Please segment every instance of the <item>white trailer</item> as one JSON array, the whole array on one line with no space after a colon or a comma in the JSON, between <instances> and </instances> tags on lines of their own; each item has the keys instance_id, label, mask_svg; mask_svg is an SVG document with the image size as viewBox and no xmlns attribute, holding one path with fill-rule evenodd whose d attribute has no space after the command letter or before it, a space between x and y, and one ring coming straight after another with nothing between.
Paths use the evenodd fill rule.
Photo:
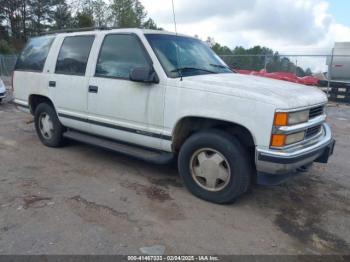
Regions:
<instances>
[{"instance_id":1,"label":"white trailer","mask_svg":"<svg viewBox=\"0 0 350 262\"><path fill-rule=\"evenodd\" d=\"M337 42L334 47L332 51L333 56L332 57L328 57L327 61L329 76L329 80L339 82L343 82L350 83L350 42Z\"/></svg>"}]
</instances>

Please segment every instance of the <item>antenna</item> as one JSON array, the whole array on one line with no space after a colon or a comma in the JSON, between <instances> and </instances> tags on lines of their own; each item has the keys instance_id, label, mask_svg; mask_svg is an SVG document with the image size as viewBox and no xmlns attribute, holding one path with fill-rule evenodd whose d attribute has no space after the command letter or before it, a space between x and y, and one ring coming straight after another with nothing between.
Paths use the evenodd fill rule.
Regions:
<instances>
[{"instance_id":1,"label":"antenna","mask_svg":"<svg viewBox=\"0 0 350 262\"><path fill-rule=\"evenodd\" d=\"M173 18L175 30L176 36L178 34L177 31L176 17L175 13L174 0L172 0L172 6L173 14Z\"/></svg>"},{"instance_id":2,"label":"antenna","mask_svg":"<svg viewBox=\"0 0 350 262\"><path fill-rule=\"evenodd\" d=\"M175 30L176 36L178 36L176 20L175 9L174 4L174 0L172 0L173 19L174 23ZM177 67L180 68L181 68L180 63L179 48L178 44L176 44L176 48L177 62ZM181 70L178 70L178 72L180 76L180 81L184 80L183 79L182 72Z\"/></svg>"}]
</instances>

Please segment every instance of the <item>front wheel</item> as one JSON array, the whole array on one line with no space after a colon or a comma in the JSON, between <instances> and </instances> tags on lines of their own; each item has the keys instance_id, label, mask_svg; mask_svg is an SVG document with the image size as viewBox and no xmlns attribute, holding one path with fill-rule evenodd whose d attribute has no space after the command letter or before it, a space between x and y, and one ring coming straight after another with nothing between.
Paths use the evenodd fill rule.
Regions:
<instances>
[{"instance_id":1,"label":"front wheel","mask_svg":"<svg viewBox=\"0 0 350 262\"><path fill-rule=\"evenodd\" d=\"M34 119L36 131L39 138L44 145L51 147L57 147L61 146L63 142L63 138L62 133L63 135L64 128L61 124L53 107L46 103L42 103L37 106L35 112Z\"/></svg>"},{"instance_id":2,"label":"front wheel","mask_svg":"<svg viewBox=\"0 0 350 262\"><path fill-rule=\"evenodd\" d=\"M249 155L247 151L236 138L223 131L214 130L203 131L195 134L186 140L180 151L178 161L179 172L183 179L185 185L192 193L198 197L208 201L221 204L233 202L248 189L250 183L253 170L249 160Z\"/></svg>"}]
</instances>

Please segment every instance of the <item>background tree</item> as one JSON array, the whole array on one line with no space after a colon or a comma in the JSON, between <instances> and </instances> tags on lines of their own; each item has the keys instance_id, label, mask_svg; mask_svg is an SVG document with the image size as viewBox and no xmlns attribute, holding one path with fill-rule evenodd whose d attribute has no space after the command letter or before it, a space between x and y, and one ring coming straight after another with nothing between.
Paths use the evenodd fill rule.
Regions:
<instances>
[{"instance_id":1,"label":"background tree","mask_svg":"<svg viewBox=\"0 0 350 262\"><path fill-rule=\"evenodd\" d=\"M100 27L107 26L111 16L108 6L105 2L104 0L96 0L91 3L92 7L95 24L95 26Z\"/></svg>"},{"instance_id":2,"label":"background tree","mask_svg":"<svg viewBox=\"0 0 350 262\"><path fill-rule=\"evenodd\" d=\"M60 30L61 29L68 28L72 27L72 16L71 11L68 5L65 0L55 0L54 5L53 18L54 24L53 28L56 29Z\"/></svg>"},{"instance_id":3,"label":"background tree","mask_svg":"<svg viewBox=\"0 0 350 262\"><path fill-rule=\"evenodd\" d=\"M51 0L29 0L29 15L30 25L32 32L33 35L38 35L42 33L51 27L51 24L53 20L54 14L52 7L53 7L53 1Z\"/></svg>"},{"instance_id":4,"label":"background tree","mask_svg":"<svg viewBox=\"0 0 350 262\"><path fill-rule=\"evenodd\" d=\"M65 28L103 26L134 27L156 29L160 29L152 18L147 17L147 13L140 0L111 0L107 2L104 0L0 0L0 40L7 41L7 45L20 49L29 37L36 36L51 30L57 30Z\"/></svg>"},{"instance_id":5,"label":"background tree","mask_svg":"<svg viewBox=\"0 0 350 262\"><path fill-rule=\"evenodd\" d=\"M135 21L136 16L134 11L133 8L133 1L131 0L114 0L111 6L112 12L112 17L114 26L119 27L132 27L136 26Z\"/></svg>"},{"instance_id":6,"label":"background tree","mask_svg":"<svg viewBox=\"0 0 350 262\"><path fill-rule=\"evenodd\" d=\"M305 71L305 75L307 76L311 76L313 74L311 69L309 68L308 67Z\"/></svg>"},{"instance_id":7,"label":"background tree","mask_svg":"<svg viewBox=\"0 0 350 262\"><path fill-rule=\"evenodd\" d=\"M218 43L215 42L213 38L209 38L210 45L215 52L224 59L225 62L231 67L235 69L259 71L266 68L267 72L277 72L279 71L296 73L299 76L312 75L312 71L309 67L306 73L301 67L298 67L286 57L281 57L279 53L275 52L271 49L266 47L259 46L255 46L251 48L246 48L239 46L232 49L226 46L222 46Z\"/></svg>"},{"instance_id":8,"label":"background tree","mask_svg":"<svg viewBox=\"0 0 350 262\"><path fill-rule=\"evenodd\" d=\"M23 0L0 0L0 16L2 21L5 21L6 25L6 27L10 29L10 34L9 34L11 38L17 40L21 38L21 30L22 22L21 24L22 19L20 9Z\"/></svg>"},{"instance_id":9,"label":"background tree","mask_svg":"<svg viewBox=\"0 0 350 262\"><path fill-rule=\"evenodd\" d=\"M11 54L15 53L15 49L5 40L0 40L0 54L6 54L4 55Z\"/></svg>"},{"instance_id":10,"label":"background tree","mask_svg":"<svg viewBox=\"0 0 350 262\"><path fill-rule=\"evenodd\" d=\"M159 30L163 30L162 28L158 27L154 20L151 18L150 18L145 22L144 22L142 27L146 29Z\"/></svg>"},{"instance_id":11,"label":"background tree","mask_svg":"<svg viewBox=\"0 0 350 262\"><path fill-rule=\"evenodd\" d=\"M76 27L81 28L93 27L94 25L94 21L93 14L91 10L86 9L79 12L78 12L75 18L75 23Z\"/></svg>"},{"instance_id":12,"label":"background tree","mask_svg":"<svg viewBox=\"0 0 350 262\"><path fill-rule=\"evenodd\" d=\"M147 12L146 12L144 7L139 0L134 0L134 4L133 2L134 7L135 19L135 24L139 27L141 27L142 26L144 21L147 16Z\"/></svg>"}]
</instances>

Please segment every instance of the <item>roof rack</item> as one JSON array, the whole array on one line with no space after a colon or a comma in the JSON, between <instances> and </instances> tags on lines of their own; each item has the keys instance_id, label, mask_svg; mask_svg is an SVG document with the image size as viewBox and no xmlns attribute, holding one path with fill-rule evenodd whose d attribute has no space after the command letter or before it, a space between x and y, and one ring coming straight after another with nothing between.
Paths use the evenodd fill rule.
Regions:
<instances>
[{"instance_id":1,"label":"roof rack","mask_svg":"<svg viewBox=\"0 0 350 262\"><path fill-rule=\"evenodd\" d=\"M47 35L52 34L65 33L82 32L87 31L104 30L120 29L120 27L112 27L103 26L99 27L93 27L75 28L68 28L59 30L55 30L44 32L43 32L39 35Z\"/></svg>"}]
</instances>

